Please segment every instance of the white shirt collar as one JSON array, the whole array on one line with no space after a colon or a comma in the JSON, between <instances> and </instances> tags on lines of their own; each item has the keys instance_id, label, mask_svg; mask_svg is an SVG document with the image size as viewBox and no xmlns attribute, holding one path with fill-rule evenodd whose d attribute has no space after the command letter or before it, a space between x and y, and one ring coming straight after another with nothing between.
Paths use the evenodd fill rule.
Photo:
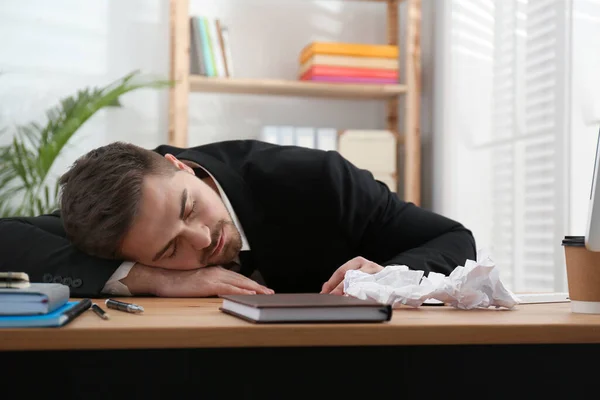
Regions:
<instances>
[{"instance_id":1,"label":"white shirt collar","mask_svg":"<svg viewBox=\"0 0 600 400\"><path fill-rule=\"evenodd\" d=\"M218 189L220 196L222 199L226 208L230 215L234 224L238 230L241 236L242 244L241 251L245 251L250 250L250 247L246 237L242 226L226 194L219 183L214 177L211 173L204 168L200 166L214 181Z\"/></svg>"}]
</instances>

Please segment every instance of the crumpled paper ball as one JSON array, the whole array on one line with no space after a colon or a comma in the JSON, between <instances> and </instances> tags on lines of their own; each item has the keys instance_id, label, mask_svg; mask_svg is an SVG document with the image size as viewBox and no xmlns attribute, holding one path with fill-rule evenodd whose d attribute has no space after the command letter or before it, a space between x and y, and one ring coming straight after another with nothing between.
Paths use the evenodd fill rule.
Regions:
<instances>
[{"instance_id":1,"label":"crumpled paper ball","mask_svg":"<svg viewBox=\"0 0 600 400\"><path fill-rule=\"evenodd\" d=\"M424 277L424 272L420 270L411 270L405 265L391 265L386 267L378 273L370 274L357 270L350 270L346 272L344 282L344 292L348 295L363 299L369 299L394 306L402 304L413 307L420 307L426 300L434 299L460 309L469 309L495 307L502 307L510 309L519 303L519 299L501 283L498 269L488 255L479 252L477 257L478 261L467 260L464 266L457 266L449 276L433 272Z\"/></svg>"}]
</instances>

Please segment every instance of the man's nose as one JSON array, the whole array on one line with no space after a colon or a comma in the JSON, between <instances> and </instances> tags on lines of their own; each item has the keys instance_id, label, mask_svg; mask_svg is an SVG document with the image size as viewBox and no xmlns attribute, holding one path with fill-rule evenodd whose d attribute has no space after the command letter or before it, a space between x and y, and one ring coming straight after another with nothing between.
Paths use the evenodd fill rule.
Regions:
<instances>
[{"instance_id":1,"label":"man's nose","mask_svg":"<svg viewBox=\"0 0 600 400\"><path fill-rule=\"evenodd\" d=\"M210 246L211 242L211 234L210 229L205 225L200 224L196 225L187 227L184 234L187 241L197 250L202 250Z\"/></svg>"}]
</instances>

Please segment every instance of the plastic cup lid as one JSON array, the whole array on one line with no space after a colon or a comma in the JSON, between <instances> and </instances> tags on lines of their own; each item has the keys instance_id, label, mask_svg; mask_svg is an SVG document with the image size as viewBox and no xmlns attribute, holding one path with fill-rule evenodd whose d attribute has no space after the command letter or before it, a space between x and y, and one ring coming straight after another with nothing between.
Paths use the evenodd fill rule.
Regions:
<instances>
[{"instance_id":1,"label":"plastic cup lid","mask_svg":"<svg viewBox=\"0 0 600 400\"><path fill-rule=\"evenodd\" d=\"M583 236L565 236L563 240L562 241L562 245L565 246L584 246L585 244L585 237Z\"/></svg>"}]
</instances>

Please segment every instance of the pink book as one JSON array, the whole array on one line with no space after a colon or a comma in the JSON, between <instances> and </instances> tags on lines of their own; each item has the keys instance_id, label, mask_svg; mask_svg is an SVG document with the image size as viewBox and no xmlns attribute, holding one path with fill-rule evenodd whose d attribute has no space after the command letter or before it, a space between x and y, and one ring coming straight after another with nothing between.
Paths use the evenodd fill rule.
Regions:
<instances>
[{"instance_id":1,"label":"pink book","mask_svg":"<svg viewBox=\"0 0 600 400\"><path fill-rule=\"evenodd\" d=\"M397 84L399 80L390 78L380 78L358 77L343 77L335 76L337 77L329 76L313 76L306 79L301 79L304 81L330 82L341 83L362 83L385 84Z\"/></svg>"}]
</instances>

